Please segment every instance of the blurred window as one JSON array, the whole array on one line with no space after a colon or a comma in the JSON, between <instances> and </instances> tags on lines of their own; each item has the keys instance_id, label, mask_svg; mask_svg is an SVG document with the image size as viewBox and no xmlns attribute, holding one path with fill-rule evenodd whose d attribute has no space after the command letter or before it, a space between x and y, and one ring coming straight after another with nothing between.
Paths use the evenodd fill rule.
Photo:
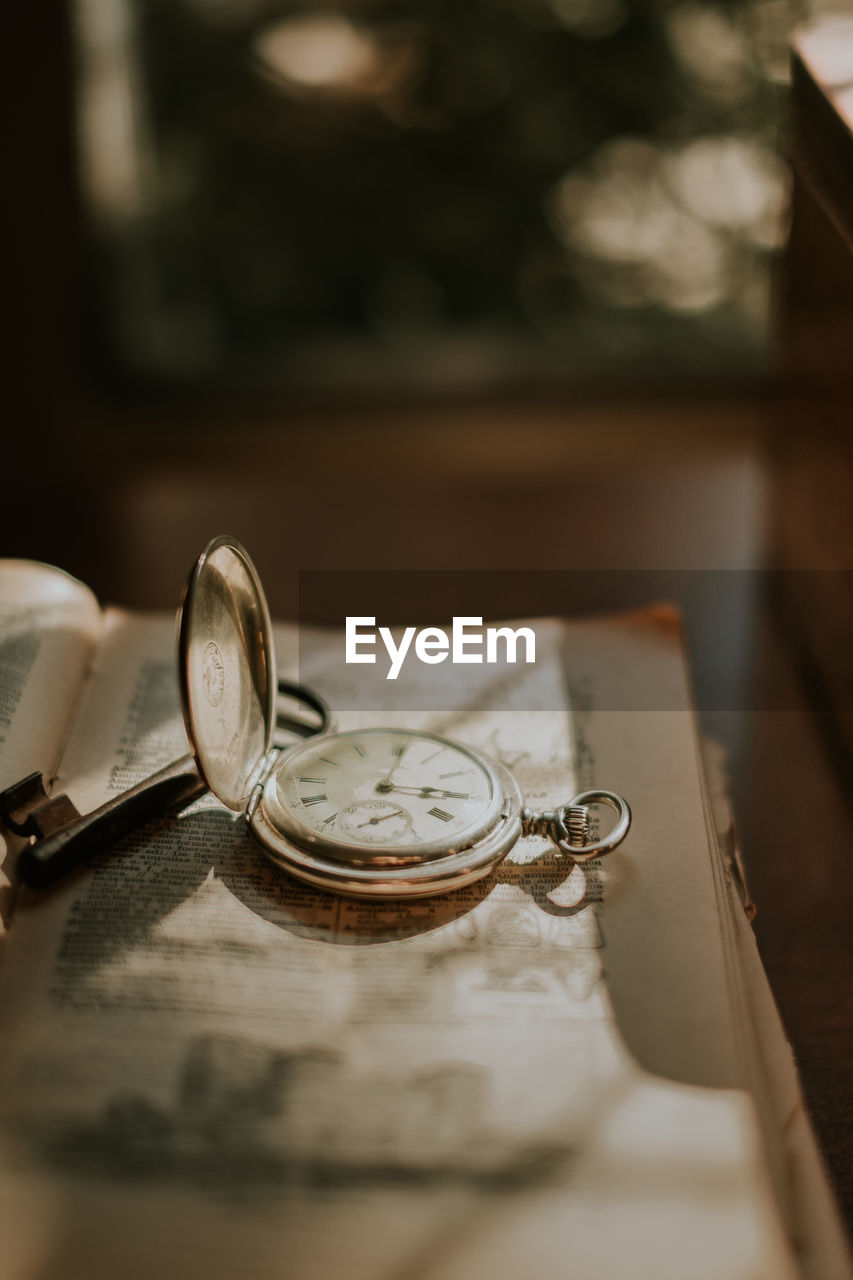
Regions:
<instances>
[{"instance_id":1,"label":"blurred window","mask_svg":"<svg viewBox=\"0 0 853 1280\"><path fill-rule=\"evenodd\" d=\"M767 334L772 262L786 235L787 172L779 153L790 25L805 9L786 0L343 0L74 0L74 24L80 171L105 359L113 372L135 381L277 387L351 397L384 389L437 390L634 380L753 375L761 369Z\"/></svg>"}]
</instances>

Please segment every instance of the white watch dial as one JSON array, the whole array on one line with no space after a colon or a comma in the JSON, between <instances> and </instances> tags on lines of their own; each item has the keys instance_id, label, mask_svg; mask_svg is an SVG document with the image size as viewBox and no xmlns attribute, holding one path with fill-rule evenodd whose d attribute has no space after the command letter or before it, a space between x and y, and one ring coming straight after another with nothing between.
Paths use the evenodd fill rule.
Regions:
<instances>
[{"instance_id":1,"label":"white watch dial","mask_svg":"<svg viewBox=\"0 0 853 1280\"><path fill-rule=\"evenodd\" d=\"M276 796L284 814L317 838L351 847L368 846L375 851L395 848L414 852L417 847L450 848L488 821L497 801L494 779L480 759L460 745L435 736L402 730L378 729L331 734L311 741L285 757L276 774Z\"/></svg>"}]
</instances>

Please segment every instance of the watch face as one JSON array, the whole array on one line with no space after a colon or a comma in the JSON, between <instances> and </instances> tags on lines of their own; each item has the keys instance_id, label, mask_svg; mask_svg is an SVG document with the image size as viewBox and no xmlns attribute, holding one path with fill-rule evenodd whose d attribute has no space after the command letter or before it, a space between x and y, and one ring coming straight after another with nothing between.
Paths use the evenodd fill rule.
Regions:
<instances>
[{"instance_id":1,"label":"watch face","mask_svg":"<svg viewBox=\"0 0 853 1280\"><path fill-rule=\"evenodd\" d=\"M322 844L333 857L373 859L395 854L407 859L436 857L470 844L494 824L501 802L500 788L487 760L461 745L436 736L403 730L376 729L340 733L317 738L286 754L275 773L269 814L285 835L312 846Z\"/></svg>"}]
</instances>

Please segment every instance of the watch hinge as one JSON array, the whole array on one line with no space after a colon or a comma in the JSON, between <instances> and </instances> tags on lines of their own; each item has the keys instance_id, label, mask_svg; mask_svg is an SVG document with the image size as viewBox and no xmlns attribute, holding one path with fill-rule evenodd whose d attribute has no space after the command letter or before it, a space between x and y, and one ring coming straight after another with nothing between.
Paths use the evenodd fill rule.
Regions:
<instances>
[{"instance_id":1,"label":"watch hinge","mask_svg":"<svg viewBox=\"0 0 853 1280\"><path fill-rule=\"evenodd\" d=\"M256 811L261 799L265 785L272 773L280 752L277 748L273 747L262 760L246 809L246 818L251 821Z\"/></svg>"}]
</instances>

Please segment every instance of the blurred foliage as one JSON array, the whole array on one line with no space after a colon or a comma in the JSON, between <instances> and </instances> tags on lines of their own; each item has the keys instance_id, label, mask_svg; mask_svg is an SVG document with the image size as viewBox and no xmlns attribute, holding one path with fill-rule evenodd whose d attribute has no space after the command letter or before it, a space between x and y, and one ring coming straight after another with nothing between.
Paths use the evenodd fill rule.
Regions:
<instances>
[{"instance_id":1,"label":"blurred foliage","mask_svg":"<svg viewBox=\"0 0 853 1280\"><path fill-rule=\"evenodd\" d=\"M620 371L742 372L759 366L765 336L770 262L784 235L786 176L775 155L785 90L787 29L795 13L783 0L701 3L658 0L351 0L328 6L258 0L81 0L77 7L124 7L124 37L112 46L133 90L134 129L122 145L135 147L139 193L120 216L92 201L92 225L102 267L101 307L114 365L144 377L339 386L345 392L386 383L430 386L588 378ZM78 23L81 94L99 66L91 19Z\"/></svg>"}]
</instances>

